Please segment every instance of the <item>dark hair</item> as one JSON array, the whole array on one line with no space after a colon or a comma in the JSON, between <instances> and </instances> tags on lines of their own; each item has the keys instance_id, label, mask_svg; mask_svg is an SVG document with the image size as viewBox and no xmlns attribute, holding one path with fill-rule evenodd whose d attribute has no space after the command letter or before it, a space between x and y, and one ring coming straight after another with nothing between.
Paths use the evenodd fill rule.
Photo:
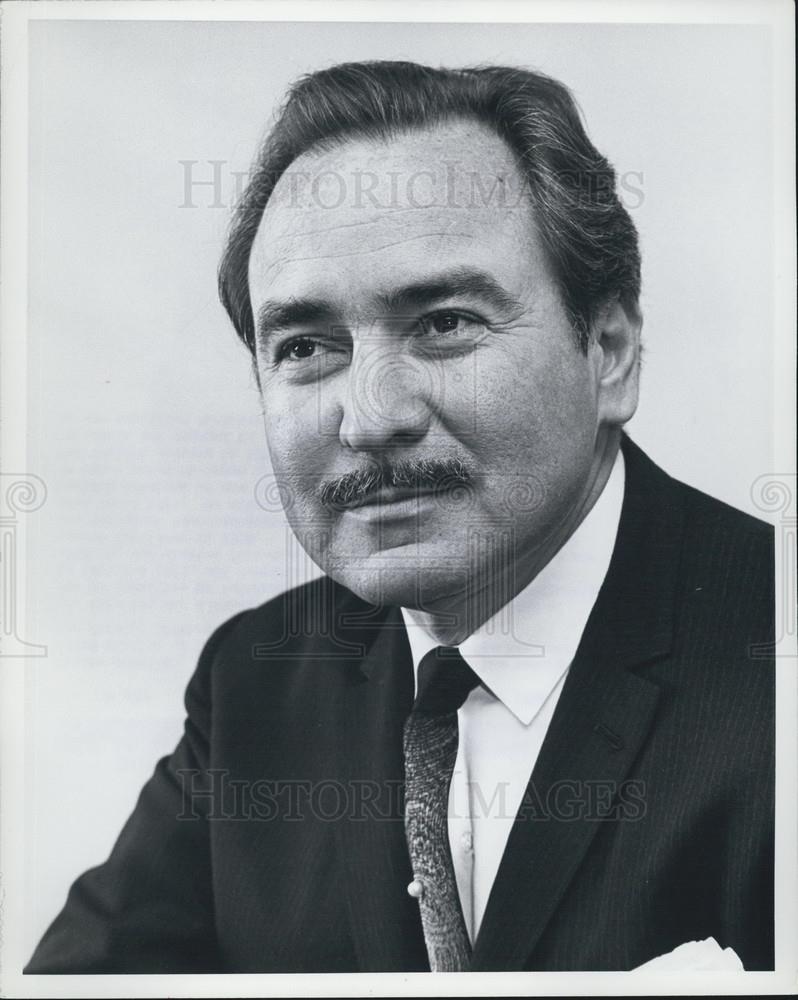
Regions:
<instances>
[{"instance_id":1,"label":"dark hair","mask_svg":"<svg viewBox=\"0 0 798 1000\"><path fill-rule=\"evenodd\" d=\"M279 178L296 158L311 148L352 137L387 138L400 132L455 118L470 118L491 127L514 151L536 210L536 222L582 351L586 352L591 326L600 307L614 299L636 312L640 289L640 263L636 227L615 193L615 171L589 140L573 97L564 85L540 73L509 67L436 69L409 62L379 61L341 64L304 76L294 85L258 155L248 185L236 209L219 272L219 294L239 336L254 355L255 333L248 284L249 256L262 214Z\"/></svg>"}]
</instances>

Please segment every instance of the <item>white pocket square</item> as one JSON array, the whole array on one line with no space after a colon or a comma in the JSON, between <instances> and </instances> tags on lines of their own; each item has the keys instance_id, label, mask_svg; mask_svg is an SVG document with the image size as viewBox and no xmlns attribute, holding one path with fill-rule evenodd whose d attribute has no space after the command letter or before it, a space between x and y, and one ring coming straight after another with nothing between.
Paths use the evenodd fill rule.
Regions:
<instances>
[{"instance_id":1,"label":"white pocket square","mask_svg":"<svg viewBox=\"0 0 798 1000\"><path fill-rule=\"evenodd\" d=\"M731 947L722 949L715 938L711 937L700 941L693 941L682 944L670 952L651 960L631 971L664 972L719 971L744 971L744 965Z\"/></svg>"}]
</instances>

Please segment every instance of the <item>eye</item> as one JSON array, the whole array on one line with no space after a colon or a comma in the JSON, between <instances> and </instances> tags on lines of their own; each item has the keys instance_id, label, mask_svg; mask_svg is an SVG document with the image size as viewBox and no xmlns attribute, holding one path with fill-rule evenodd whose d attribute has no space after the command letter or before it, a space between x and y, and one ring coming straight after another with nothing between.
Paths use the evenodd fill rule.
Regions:
<instances>
[{"instance_id":1,"label":"eye","mask_svg":"<svg viewBox=\"0 0 798 1000\"><path fill-rule=\"evenodd\" d=\"M332 339L320 334L300 334L292 336L288 336L281 342L276 343L270 348L268 364L265 370L280 374L281 378L295 384L301 384L322 379L334 374L348 364L351 352L345 341Z\"/></svg>"},{"instance_id":2,"label":"eye","mask_svg":"<svg viewBox=\"0 0 798 1000\"><path fill-rule=\"evenodd\" d=\"M309 337L295 337L279 346L277 353L277 361L302 361L311 358L317 353L318 343Z\"/></svg>"},{"instance_id":3,"label":"eye","mask_svg":"<svg viewBox=\"0 0 798 1000\"><path fill-rule=\"evenodd\" d=\"M435 332L443 334L455 332L459 326L461 319L460 315L452 312L445 312L432 316L429 322Z\"/></svg>"},{"instance_id":4,"label":"eye","mask_svg":"<svg viewBox=\"0 0 798 1000\"><path fill-rule=\"evenodd\" d=\"M484 331L485 323L476 317L456 310L442 310L428 315L421 320L421 324L425 333L441 337L454 336L471 337L478 336Z\"/></svg>"}]
</instances>

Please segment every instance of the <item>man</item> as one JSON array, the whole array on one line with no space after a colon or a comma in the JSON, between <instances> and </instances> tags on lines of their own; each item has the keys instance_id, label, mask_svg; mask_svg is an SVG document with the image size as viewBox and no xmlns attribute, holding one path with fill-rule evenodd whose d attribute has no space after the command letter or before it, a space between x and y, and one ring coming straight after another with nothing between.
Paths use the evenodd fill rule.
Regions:
<instances>
[{"instance_id":1,"label":"man","mask_svg":"<svg viewBox=\"0 0 798 1000\"><path fill-rule=\"evenodd\" d=\"M626 970L691 940L713 939L736 952L746 969L773 968L773 801L772 540L768 527L672 479L653 464L621 431L636 409L639 371L639 260L635 228L615 193L613 170L589 142L567 89L551 79L518 69L435 70L404 62L336 66L299 81L264 147L237 214L220 273L221 296L254 361L273 468L292 531L326 575L224 623L208 641L187 692L187 729L174 754L159 763L106 864L80 877L27 967L29 972Z\"/></svg>"}]
</instances>

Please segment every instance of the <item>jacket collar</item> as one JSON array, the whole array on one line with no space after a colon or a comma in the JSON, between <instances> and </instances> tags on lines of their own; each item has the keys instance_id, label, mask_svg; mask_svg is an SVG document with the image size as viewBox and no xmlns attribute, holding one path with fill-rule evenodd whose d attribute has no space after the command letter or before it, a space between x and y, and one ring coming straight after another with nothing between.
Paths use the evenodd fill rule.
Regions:
<instances>
[{"instance_id":1,"label":"jacket collar","mask_svg":"<svg viewBox=\"0 0 798 1000\"><path fill-rule=\"evenodd\" d=\"M659 470L627 437L623 442L627 482L616 545L609 571L590 616L528 786L525 803L531 806L513 826L474 948L473 970L520 970L534 962L533 952L601 824L588 817L574 822L543 822L535 807L550 800L549 793L554 783L566 779L578 782L609 781L618 785L625 779L651 728L660 692L659 685L635 672L642 665L667 655L672 645L675 589L682 540L683 494L676 483Z\"/></svg>"}]
</instances>

